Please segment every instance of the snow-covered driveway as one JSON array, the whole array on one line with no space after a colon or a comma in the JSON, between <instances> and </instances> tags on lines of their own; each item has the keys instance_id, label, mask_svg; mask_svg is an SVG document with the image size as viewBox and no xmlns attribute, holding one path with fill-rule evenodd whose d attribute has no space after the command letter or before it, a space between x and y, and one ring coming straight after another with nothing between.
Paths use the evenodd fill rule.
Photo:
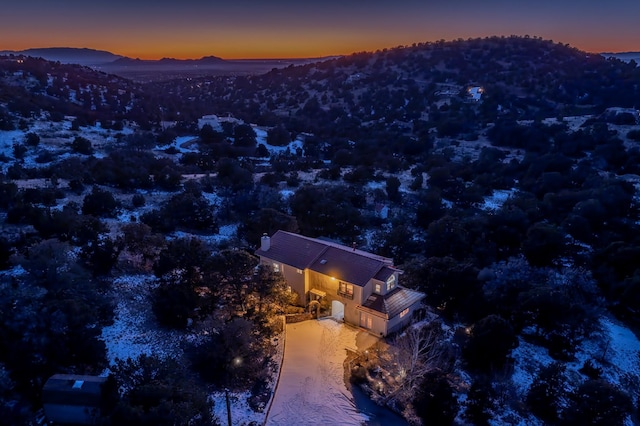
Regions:
<instances>
[{"instance_id":1,"label":"snow-covered driveway","mask_svg":"<svg viewBox=\"0 0 640 426\"><path fill-rule=\"evenodd\" d=\"M356 336L358 331L338 323L331 319L316 321L306 321L298 323L287 324L284 356L280 379L266 423L269 426L300 424L311 425L360 425L369 418L358 412L352 401L351 394L345 386L343 363L347 356L345 348L356 349Z\"/></svg>"}]
</instances>

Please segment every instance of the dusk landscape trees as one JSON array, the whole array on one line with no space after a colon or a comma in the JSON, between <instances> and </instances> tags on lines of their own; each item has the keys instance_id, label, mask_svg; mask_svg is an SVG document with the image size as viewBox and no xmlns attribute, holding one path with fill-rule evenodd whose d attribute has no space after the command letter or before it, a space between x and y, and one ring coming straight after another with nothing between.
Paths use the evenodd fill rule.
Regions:
<instances>
[{"instance_id":1,"label":"dusk landscape trees","mask_svg":"<svg viewBox=\"0 0 640 426\"><path fill-rule=\"evenodd\" d=\"M620 373L600 349L587 368L582 354L604 331L603 319L614 318L634 330L640 321L640 290L638 198L639 67L616 59L590 55L560 43L526 37L489 37L451 42L426 43L350 55L249 76L214 76L140 83L81 67L71 67L38 59L0 56L0 206L3 231L0 241L0 369L1 411L19 424L39 412L41 385L53 372L100 374L109 366L120 385L143 371L146 376L121 392L103 420L108 424L151 424L159 419L183 425L194 419L216 422L203 414L206 392L253 390L252 405L264 408L276 357L273 341L283 327L279 316L295 309L282 274L259 263L253 253L262 235L281 230L326 238L394 258L404 285L426 293L427 311L439 316L438 329L421 328L429 354L446 354L446 362L403 364L404 379L394 382L404 397L389 404L399 411L416 407L409 418L428 419L436 406L442 425L465 419L478 425L507 414L541 422L601 424L603 412L614 425L636 417L638 371ZM146 277L134 298L139 309L152 313L146 324L189 340L176 358L140 357L113 363L101 330L122 319L122 281L133 284ZM388 339L408 359L413 331ZM234 118L217 127L197 125L197 119L208 114ZM532 371L526 382L510 383L520 370ZM525 357L533 346L546 366ZM470 97L468 88L483 86L481 100ZM362 367L377 375L372 359ZM382 362L378 367L402 374ZM193 384L194 399L184 397Z\"/></svg>"}]
</instances>

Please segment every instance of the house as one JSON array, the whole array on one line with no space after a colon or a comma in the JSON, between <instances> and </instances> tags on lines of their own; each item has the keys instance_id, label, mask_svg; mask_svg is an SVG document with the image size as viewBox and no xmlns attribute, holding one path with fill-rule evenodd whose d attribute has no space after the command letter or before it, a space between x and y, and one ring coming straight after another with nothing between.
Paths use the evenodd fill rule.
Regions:
<instances>
[{"instance_id":1,"label":"house","mask_svg":"<svg viewBox=\"0 0 640 426\"><path fill-rule=\"evenodd\" d=\"M92 376L85 375L55 374L48 379L43 388L42 399L46 418L50 422L58 424L95 424L100 415L100 410L103 386L108 379L104 377Z\"/></svg>"},{"instance_id":2,"label":"house","mask_svg":"<svg viewBox=\"0 0 640 426\"><path fill-rule=\"evenodd\" d=\"M232 125L236 125L243 124L243 121L230 116L224 117L218 116L214 114L202 116L198 121L198 128L201 129L205 125L210 125L215 131L222 132L223 130L223 123L231 123Z\"/></svg>"},{"instance_id":3,"label":"house","mask_svg":"<svg viewBox=\"0 0 640 426\"><path fill-rule=\"evenodd\" d=\"M470 98L474 101L479 102L481 99L484 92L483 88L478 86L473 86L475 87L470 87L468 90L468 94Z\"/></svg>"},{"instance_id":4,"label":"house","mask_svg":"<svg viewBox=\"0 0 640 426\"><path fill-rule=\"evenodd\" d=\"M422 306L423 293L404 288L399 285L399 278L402 272L394 267L391 259L339 244L283 231L278 231L272 236L264 235L261 240L261 246L256 252L262 264L271 266L275 271L282 273L291 289L299 295L301 303L305 306L316 301L325 301L331 307L332 315L343 320L347 323L363 328L376 335L383 336L398 330L409 323L415 311Z\"/></svg>"}]
</instances>

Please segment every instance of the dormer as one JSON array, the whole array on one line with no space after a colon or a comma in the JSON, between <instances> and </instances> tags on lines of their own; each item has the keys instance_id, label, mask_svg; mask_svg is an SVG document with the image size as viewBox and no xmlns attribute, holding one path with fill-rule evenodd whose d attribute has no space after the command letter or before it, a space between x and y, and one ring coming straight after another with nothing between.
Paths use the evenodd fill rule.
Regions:
<instances>
[{"instance_id":1,"label":"dormer","mask_svg":"<svg viewBox=\"0 0 640 426\"><path fill-rule=\"evenodd\" d=\"M373 288L372 287L373 292L380 295L384 295L388 293L398 286L398 277L399 271L391 267L384 266L375 276L372 280Z\"/></svg>"}]
</instances>

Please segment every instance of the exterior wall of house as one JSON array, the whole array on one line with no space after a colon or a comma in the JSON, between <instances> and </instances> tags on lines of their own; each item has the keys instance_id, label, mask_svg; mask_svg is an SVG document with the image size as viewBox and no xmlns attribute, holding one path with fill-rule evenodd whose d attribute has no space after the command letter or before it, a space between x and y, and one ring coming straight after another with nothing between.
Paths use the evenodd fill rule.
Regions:
<instances>
[{"instance_id":1,"label":"exterior wall of house","mask_svg":"<svg viewBox=\"0 0 640 426\"><path fill-rule=\"evenodd\" d=\"M372 279L369 284L371 286L371 290L368 294L374 293L378 294L383 295L386 293L386 283L382 281L376 279ZM380 289L380 291L376 291L376 285L379 285Z\"/></svg>"},{"instance_id":2,"label":"exterior wall of house","mask_svg":"<svg viewBox=\"0 0 640 426\"><path fill-rule=\"evenodd\" d=\"M407 310L406 314L402 315L402 313L394 317L389 319L388 324L388 333L391 333L400 330L409 324L413 316L414 311L421 307L422 303L418 302L411 305Z\"/></svg>"},{"instance_id":3,"label":"exterior wall of house","mask_svg":"<svg viewBox=\"0 0 640 426\"><path fill-rule=\"evenodd\" d=\"M326 292L326 299L330 304L335 300L344 304L344 321L354 325L359 325L359 316L355 308L362 303L363 293L363 288L353 284L353 297L339 294L339 286L340 280L334 279L330 277L313 271L309 271L309 289L315 288Z\"/></svg>"},{"instance_id":4,"label":"exterior wall of house","mask_svg":"<svg viewBox=\"0 0 640 426\"><path fill-rule=\"evenodd\" d=\"M307 296L308 288L305 287L305 271L299 270L298 269L270 259L262 257L260 262L263 264L271 267L275 270L279 270L291 288L291 290L299 295L298 304L305 307L308 301Z\"/></svg>"},{"instance_id":5,"label":"exterior wall of house","mask_svg":"<svg viewBox=\"0 0 640 426\"><path fill-rule=\"evenodd\" d=\"M43 404L45 415L49 421L62 424L85 424L87 425L94 424L100 414L98 408L90 406L63 404Z\"/></svg>"},{"instance_id":6,"label":"exterior wall of house","mask_svg":"<svg viewBox=\"0 0 640 426\"><path fill-rule=\"evenodd\" d=\"M364 309L356 311L357 317L357 321L355 324L367 330L371 333L377 336L385 336L387 333L387 322L386 318L382 316L383 315L370 310Z\"/></svg>"}]
</instances>

